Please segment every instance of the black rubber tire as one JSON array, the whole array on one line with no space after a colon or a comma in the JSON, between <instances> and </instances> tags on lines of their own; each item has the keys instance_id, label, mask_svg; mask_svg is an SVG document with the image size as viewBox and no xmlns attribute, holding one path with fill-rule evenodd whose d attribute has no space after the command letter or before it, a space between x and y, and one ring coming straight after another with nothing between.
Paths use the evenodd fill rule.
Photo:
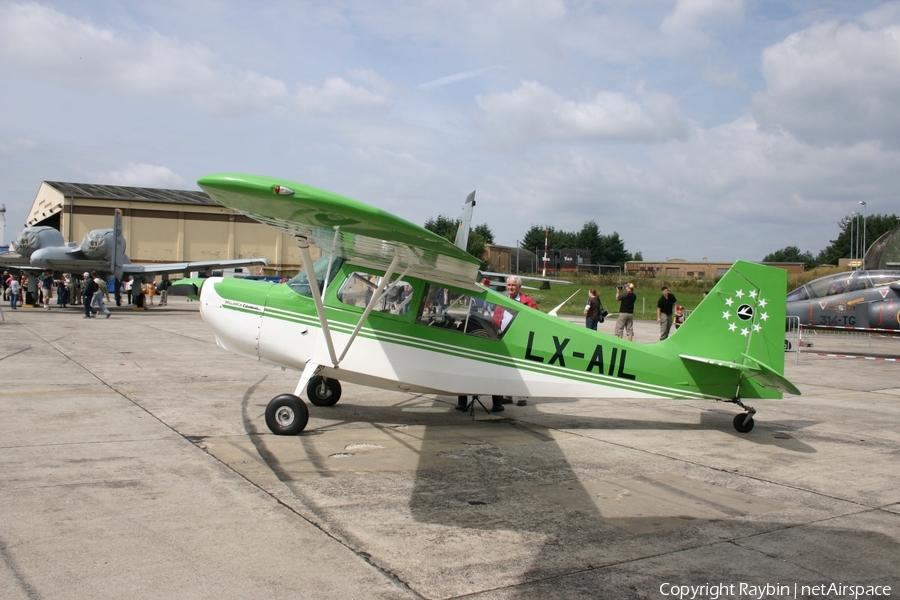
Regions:
<instances>
[{"instance_id":1,"label":"black rubber tire","mask_svg":"<svg viewBox=\"0 0 900 600\"><path fill-rule=\"evenodd\" d=\"M333 406L339 401L342 392L340 382L332 378L325 378L321 376L316 376L310 379L306 389L307 396L312 404L321 407L329 407Z\"/></svg>"},{"instance_id":2,"label":"black rubber tire","mask_svg":"<svg viewBox=\"0 0 900 600\"><path fill-rule=\"evenodd\" d=\"M736 430L741 433L746 433L750 432L753 428L755 423L751 416L745 425L743 420L747 417L747 413L739 413L733 420L733 425Z\"/></svg>"},{"instance_id":3,"label":"black rubber tire","mask_svg":"<svg viewBox=\"0 0 900 600\"><path fill-rule=\"evenodd\" d=\"M309 417L309 411L302 399L292 394L282 394L272 399L267 406L265 413L266 423L272 433L278 435L296 435L303 431L308 423Z\"/></svg>"},{"instance_id":4,"label":"black rubber tire","mask_svg":"<svg viewBox=\"0 0 900 600\"><path fill-rule=\"evenodd\" d=\"M792 345L790 341L789 340L785 340L785 351L790 351L792 347Z\"/></svg>"}]
</instances>

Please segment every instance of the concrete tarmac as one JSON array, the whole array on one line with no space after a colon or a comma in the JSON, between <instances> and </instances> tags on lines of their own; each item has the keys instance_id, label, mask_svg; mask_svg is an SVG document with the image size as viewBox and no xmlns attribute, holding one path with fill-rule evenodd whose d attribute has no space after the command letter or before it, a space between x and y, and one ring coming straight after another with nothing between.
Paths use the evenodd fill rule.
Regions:
<instances>
[{"instance_id":1,"label":"concrete tarmac","mask_svg":"<svg viewBox=\"0 0 900 600\"><path fill-rule=\"evenodd\" d=\"M529 399L527 407L508 406L500 416L477 412L474 419L453 409L457 399L390 392L344 384L342 400L333 408L313 407L308 430L296 438L270 435L264 421L265 404L276 394L293 391L300 374L240 358L218 348L195 303L172 297L168 307L139 312L112 306L112 319L83 319L79 308L5 310L0 343L0 598L596 598L678 598L678 586L731 585L697 590L695 598L851 597L803 587L826 584L892 586L888 597L900 595L900 363L789 354L786 374L804 393L780 401L749 401L758 411L754 431L741 435L732 428L735 406L707 401ZM638 322L635 341L647 344L659 338L656 322Z\"/></svg>"}]
</instances>

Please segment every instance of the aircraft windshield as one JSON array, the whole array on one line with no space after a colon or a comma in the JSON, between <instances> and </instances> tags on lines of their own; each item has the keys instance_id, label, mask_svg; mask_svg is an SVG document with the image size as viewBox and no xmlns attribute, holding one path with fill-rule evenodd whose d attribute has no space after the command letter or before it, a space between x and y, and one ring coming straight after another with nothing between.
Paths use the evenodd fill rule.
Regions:
<instances>
[{"instance_id":1,"label":"aircraft windshield","mask_svg":"<svg viewBox=\"0 0 900 600\"><path fill-rule=\"evenodd\" d=\"M312 294L305 268L294 277L287 282L287 283L294 292L311 298ZM325 273L328 268L329 258L326 256L319 259L314 263L313 268L318 286L321 292L325 279ZM329 282L333 280L336 274L344 262L342 258L336 257L332 260L331 267L331 271L328 278Z\"/></svg>"},{"instance_id":2,"label":"aircraft windshield","mask_svg":"<svg viewBox=\"0 0 900 600\"><path fill-rule=\"evenodd\" d=\"M426 288L425 299L416 322L418 324L434 328L438 328L490 339L500 339L514 319L518 311L493 305L480 299L445 288L429 284Z\"/></svg>"}]
</instances>

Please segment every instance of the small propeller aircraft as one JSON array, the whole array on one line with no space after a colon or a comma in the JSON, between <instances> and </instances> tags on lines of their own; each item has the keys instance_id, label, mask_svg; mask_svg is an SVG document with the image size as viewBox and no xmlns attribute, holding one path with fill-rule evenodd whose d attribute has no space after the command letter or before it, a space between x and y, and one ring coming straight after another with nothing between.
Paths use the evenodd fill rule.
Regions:
<instances>
[{"instance_id":1,"label":"small propeller aircraft","mask_svg":"<svg viewBox=\"0 0 900 600\"><path fill-rule=\"evenodd\" d=\"M750 398L782 398L782 392L801 393L783 375L786 271L738 260L676 333L658 344L640 345L576 325L527 307L477 282L479 260L438 235L366 204L295 182L251 175L221 174L204 177L197 182L215 201L296 237L304 262L304 271L284 284L220 278L189 282L198 287L201 313L222 348L254 359L303 372L294 391L273 397L266 410L266 423L278 435L296 435L306 427L310 413L299 395L304 392L315 406L333 406L341 397L341 381L393 390L458 396L499 395L540 397L709 399L734 403L744 409L732 422L739 433L752 430L755 410L741 401ZM323 257L314 263L308 250L311 243L323 250Z\"/></svg>"},{"instance_id":2,"label":"small propeller aircraft","mask_svg":"<svg viewBox=\"0 0 900 600\"><path fill-rule=\"evenodd\" d=\"M787 295L787 316L797 317L801 326L811 328L853 330L886 333L900 333L900 270L858 270L828 275L812 281L794 290Z\"/></svg>"},{"instance_id":3,"label":"small propeller aircraft","mask_svg":"<svg viewBox=\"0 0 900 600\"><path fill-rule=\"evenodd\" d=\"M91 230L80 243L66 243L58 230L45 226L28 227L22 230L11 244L17 253L0 254L0 265L28 270L50 270L62 272L79 273L86 271L96 271L104 275L112 275L121 281L124 275L139 277L171 273L184 273L242 266L267 265L265 258L235 259L173 263L134 264L125 252L126 242L122 234L122 212L115 209L112 228Z\"/></svg>"}]
</instances>

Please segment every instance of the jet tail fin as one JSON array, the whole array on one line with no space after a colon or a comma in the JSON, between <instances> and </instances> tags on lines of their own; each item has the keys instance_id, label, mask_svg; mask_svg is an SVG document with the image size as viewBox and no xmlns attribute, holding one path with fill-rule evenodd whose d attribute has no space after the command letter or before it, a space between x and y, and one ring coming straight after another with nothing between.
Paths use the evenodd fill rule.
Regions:
<instances>
[{"instance_id":1,"label":"jet tail fin","mask_svg":"<svg viewBox=\"0 0 900 600\"><path fill-rule=\"evenodd\" d=\"M738 260L685 321L676 334L671 336L668 343L675 346L681 359L695 364L702 363L718 368L736 369L741 375L739 393L743 398L780 398L783 391L799 395L799 390L784 377L784 327L786 308L787 273L782 269Z\"/></svg>"},{"instance_id":2,"label":"jet tail fin","mask_svg":"<svg viewBox=\"0 0 900 600\"><path fill-rule=\"evenodd\" d=\"M122 231L123 227L121 210L115 208L113 227L113 246L111 254L109 272L115 276L117 280L121 281L123 273L124 256L125 250L124 239Z\"/></svg>"},{"instance_id":3,"label":"jet tail fin","mask_svg":"<svg viewBox=\"0 0 900 600\"><path fill-rule=\"evenodd\" d=\"M468 195L463 206L463 209L458 226L458 230L454 244L466 252L468 238L475 202L475 190Z\"/></svg>"}]
</instances>

